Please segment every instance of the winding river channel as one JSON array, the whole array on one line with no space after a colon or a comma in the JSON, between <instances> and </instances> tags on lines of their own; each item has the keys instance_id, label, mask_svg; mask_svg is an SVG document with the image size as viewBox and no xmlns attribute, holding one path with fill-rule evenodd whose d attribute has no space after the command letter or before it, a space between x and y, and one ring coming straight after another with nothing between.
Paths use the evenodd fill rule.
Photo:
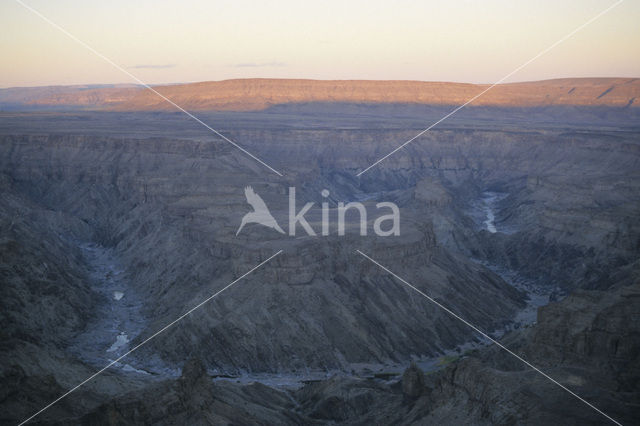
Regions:
<instances>
[{"instance_id":1,"label":"winding river channel","mask_svg":"<svg viewBox=\"0 0 640 426\"><path fill-rule=\"evenodd\" d=\"M70 347L70 352L88 364L102 368L131 349L131 342L149 325L142 313L143 300L128 283L126 274L113 249L90 243L83 243L79 246L91 271L90 276L92 287L102 298L92 319L87 325L85 331L78 335ZM407 363L387 364L355 364L349 367L350 373L339 371L309 371L302 373L245 373L230 375L213 371L214 380L229 380L240 383L260 382L273 387L291 389L303 386L305 382L325 379L333 375L351 375L377 378L381 380L398 380ZM508 270L500 266L482 262L484 266L503 278L506 282L527 294L527 306L515 316L507 326L499 330L486 330L493 338L499 338L506 332L535 323L537 308L547 304L553 289L542 287L522 277L515 271ZM507 194L486 191L474 205L471 214L479 227L494 235L502 231L496 222L498 204ZM158 360L138 360L133 353L112 367L124 373L147 375L151 374L158 377L176 377L180 371L180 366L167 366ZM489 344L488 339L479 337L439 356L417 359L417 364L426 372L443 368L447 364L446 360L455 358L465 351Z\"/></svg>"}]
</instances>

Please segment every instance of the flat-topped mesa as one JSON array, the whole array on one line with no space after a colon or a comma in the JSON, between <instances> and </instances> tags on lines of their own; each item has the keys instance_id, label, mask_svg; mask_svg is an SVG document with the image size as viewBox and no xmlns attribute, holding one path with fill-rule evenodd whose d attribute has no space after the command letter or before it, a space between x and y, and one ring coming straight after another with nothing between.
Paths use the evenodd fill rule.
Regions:
<instances>
[{"instance_id":1,"label":"flat-topped mesa","mask_svg":"<svg viewBox=\"0 0 640 426\"><path fill-rule=\"evenodd\" d=\"M274 105L299 103L328 102L370 104L397 104L460 105L482 93L471 105L478 106L510 107L581 106L637 107L640 96L640 78L568 78L533 82L500 84L483 93L491 85L462 83L389 80L382 81L368 80L249 79L239 79L182 84L154 86L154 90L187 110L200 111L251 111L262 110ZM112 87L88 89L69 86L68 90L43 90L41 96L36 96L32 89L21 102L15 88L11 89L11 103L31 107L75 107L125 111L148 111L175 110L174 106L152 91L142 87ZM0 105L4 95L0 89Z\"/></svg>"}]
</instances>

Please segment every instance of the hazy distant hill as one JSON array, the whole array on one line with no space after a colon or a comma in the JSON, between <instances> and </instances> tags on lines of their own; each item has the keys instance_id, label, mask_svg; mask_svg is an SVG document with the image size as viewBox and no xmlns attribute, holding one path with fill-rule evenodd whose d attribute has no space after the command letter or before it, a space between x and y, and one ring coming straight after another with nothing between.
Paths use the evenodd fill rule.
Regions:
<instances>
[{"instance_id":1,"label":"hazy distant hill","mask_svg":"<svg viewBox=\"0 0 640 426\"><path fill-rule=\"evenodd\" d=\"M187 110L249 111L262 110L274 105L316 102L380 103L407 103L437 105L461 105L490 86L459 83L405 81L271 79L236 79L224 81L155 86L156 90ZM497 85L474 101L473 105L512 107L530 107L556 105L637 107L640 94L640 79L622 78L571 78ZM173 106L151 91L139 86L117 86L104 87L88 86L64 86L33 88L0 89L0 108L60 108L135 111L173 110Z\"/></svg>"},{"instance_id":2,"label":"hazy distant hill","mask_svg":"<svg viewBox=\"0 0 640 426\"><path fill-rule=\"evenodd\" d=\"M40 107L59 108L79 106L105 106L112 100L125 100L117 97L119 92L128 94L138 86L131 84L94 84L88 85L50 86L28 87L16 87L0 89L0 109L27 107L31 109Z\"/></svg>"}]
</instances>

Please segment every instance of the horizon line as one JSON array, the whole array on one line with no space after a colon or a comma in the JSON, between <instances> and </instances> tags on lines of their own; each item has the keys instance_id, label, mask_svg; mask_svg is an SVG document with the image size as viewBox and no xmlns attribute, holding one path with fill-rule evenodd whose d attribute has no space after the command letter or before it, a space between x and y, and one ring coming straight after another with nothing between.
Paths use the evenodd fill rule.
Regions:
<instances>
[{"instance_id":1,"label":"horizon line","mask_svg":"<svg viewBox=\"0 0 640 426\"><path fill-rule=\"evenodd\" d=\"M361 79L357 78L349 79L329 79L307 78L251 77L240 77L217 80L199 80L180 82L150 83L149 85L155 87L210 83L219 83L233 81L267 80L280 81L305 81L328 82L401 82L424 83L453 84L480 86L489 85L493 83L476 83L461 81L429 80L401 79ZM44 84L9 86L0 86L0 90L15 89L43 88L64 87L86 87L90 89L110 88L119 87L124 88L139 87L143 88L144 86L136 83L126 82L120 83L80 83L58 84ZM525 80L500 83L499 85L504 85L549 82L563 80L628 80L632 81L640 79L640 77L622 76L611 77L595 76L588 77L558 77L535 80Z\"/></svg>"}]
</instances>

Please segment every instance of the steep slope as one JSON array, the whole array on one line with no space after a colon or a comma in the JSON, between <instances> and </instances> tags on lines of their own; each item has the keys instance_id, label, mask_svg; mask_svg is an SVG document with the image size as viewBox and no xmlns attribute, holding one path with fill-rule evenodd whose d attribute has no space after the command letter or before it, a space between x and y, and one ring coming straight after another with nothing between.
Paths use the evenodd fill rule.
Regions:
<instances>
[{"instance_id":1,"label":"steep slope","mask_svg":"<svg viewBox=\"0 0 640 426\"><path fill-rule=\"evenodd\" d=\"M184 117L168 114L72 113L2 116L0 147L3 258L2 307L11 344L2 350L4 392L0 404L19 421L114 358L109 350L122 331L113 326L113 341L98 339L92 362L77 354L74 339L92 335L93 318L118 303L100 291L111 276L93 277L91 261L82 251L88 241L113 255L118 265L118 283L145 302L139 309L145 327L120 349L130 348L277 251L285 252L127 359L138 371L113 368L42 418L50 422L101 422L148 415L159 421L204 423L208 421L301 423L320 422L370 423L383 418L385 423L422 421L491 423L558 421L565 406L573 418L590 423L594 418L550 383L491 350L468 355L443 373L431 372L423 380L414 368L407 375L407 385L386 383L385 369L417 361L434 361L446 351L463 354L465 345L477 344L473 332L354 252L360 249L486 331L499 337L524 306L525 295L492 272L505 269L539 279L539 286L559 286L566 292L591 287L541 311L538 326L513 335L504 341L624 420L635 413L636 352L634 290L621 291L638 280L633 265L640 251L638 134L634 127L576 129L582 124L477 129L472 121L433 131L358 179L355 174L418 132L390 119L382 124L358 115L338 120L342 125L330 131L323 119L301 115L243 114L211 115L224 122L224 133L284 172L279 178L231 146L193 127ZM289 187L296 187L298 211L306 201L322 202L321 189L329 189L333 215L337 201L361 200L373 215L377 201L395 201L402 211L400 237L358 236L356 223L349 223L347 235L337 236L334 223L329 237L309 237L300 228L294 238L251 224L236 237L241 217L250 210L242 190L249 184L262 196L279 223L286 229ZM193 393L174 379L187 359L194 357L203 365L186 365L187 377L227 374L238 380L253 379L257 373L279 373L296 383L337 369L350 376L312 384L299 393L276 391L260 385L193 383ZM489 192L502 194L494 206L493 231L468 211ZM355 365L361 362L382 371L377 379ZM319 208L307 216L312 226L319 231ZM43 300L42 314L30 308Z\"/></svg>"},{"instance_id":2,"label":"steep slope","mask_svg":"<svg viewBox=\"0 0 640 426\"><path fill-rule=\"evenodd\" d=\"M169 424L188 422L192 424L226 423L333 424L355 425L380 424L422 425L493 424L610 424L605 417L499 348L493 346L464 354L442 370L425 375L413 363L398 380L334 376L329 379L312 382L299 389L275 389L257 383L242 385L229 382L212 383L201 363L195 358L187 362L179 379L156 384L142 393L129 393L69 422L118 424L127 421ZM620 278L615 290L608 292L584 291L539 311L539 323L530 329L517 331L505 337L503 343L622 424L632 424L640 414L639 379L640 330L637 319L640 312L640 292L637 269ZM619 327L623 323L632 327Z\"/></svg>"},{"instance_id":3,"label":"steep slope","mask_svg":"<svg viewBox=\"0 0 640 426\"><path fill-rule=\"evenodd\" d=\"M408 212L404 219L401 236L379 241L373 236L361 237L356 234L318 238L295 238L253 228L236 237L240 216L248 209L241 189L251 184L283 222L288 181L267 182L251 170L257 166L226 144L220 142L158 139L130 140L75 136L7 137L3 144L2 169L28 194L47 208L70 215L91 227L95 243L114 246L132 289L145 301L142 311L151 322L140 335L131 337L134 345L280 249L284 250L283 255L227 292L227 297L214 300L183 327L169 330L161 341L155 341L136 353L140 367L155 371L165 363L176 366L189 354L198 355L209 367L227 371L290 371L334 368L349 369L350 363L400 361L413 355L430 356L469 340L470 332L441 314L426 311L407 290L397 286L371 265L362 264L355 253L356 248L365 250L391 266L412 271L412 280L429 287L434 296L444 298L486 329L500 329L523 305L523 295L475 263L438 248L429 224L415 225ZM302 199L312 191L298 192Z\"/></svg>"},{"instance_id":4,"label":"steep slope","mask_svg":"<svg viewBox=\"0 0 640 426\"><path fill-rule=\"evenodd\" d=\"M504 344L623 424L633 424L640 413L639 380L640 331L637 319L640 312L640 290L637 268L628 279L631 283L607 292L581 291L556 304L549 305L539 311L537 327L505 337ZM450 413L455 405L462 414L455 421L483 424L506 423L538 424L557 421L586 424L604 424L606 419L561 389L497 348L492 348L460 361L443 373L443 378L436 382L428 403L422 407L423 413L428 412L423 421L446 422L451 420Z\"/></svg>"}]
</instances>

